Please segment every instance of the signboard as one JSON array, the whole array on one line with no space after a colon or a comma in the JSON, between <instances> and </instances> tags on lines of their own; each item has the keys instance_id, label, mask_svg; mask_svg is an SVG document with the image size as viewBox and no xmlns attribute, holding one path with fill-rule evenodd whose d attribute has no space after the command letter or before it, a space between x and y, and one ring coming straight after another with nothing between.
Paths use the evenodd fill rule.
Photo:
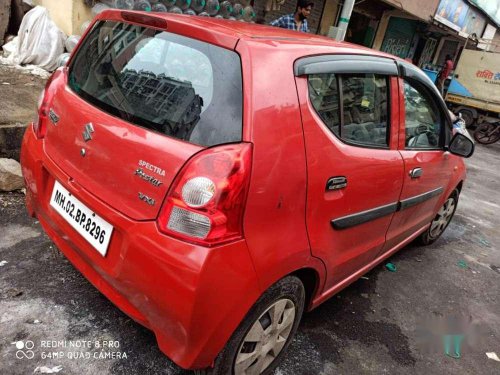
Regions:
<instances>
[{"instance_id":1,"label":"signboard","mask_svg":"<svg viewBox=\"0 0 500 375\"><path fill-rule=\"evenodd\" d=\"M458 32L462 36L466 37L471 34L476 34L478 38L482 35L486 22L486 18L472 7L471 7L463 0L441 0L434 18L438 21Z\"/></svg>"},{"instance_id":2,"label":"signboard","mask_svg":"<svg viewBox=\"0 0 500 375\"><path fill-rule=\"evenodd\" d=\"M496 23L499 27L500 25L500 3L499 1L491 0L469 0L476 5L492 18Z\"/></svg>"},{"instance_id":3,"label":"signboard","mask_svg":"<svg viewBox=\"0 0 500 375\"><path fill-rule=\"evenodd\" d=\"M485 28L487 21L485 17L472 7L470 7L466 17L466 21L464 27L462 28L462 32L469 35L472 34L476 34L476 37L479 38L481 37Z\"/></svg>"},{"instance_id":4,"label":"signboard","mask_svg":"<svg viewBox=\"0 0 500 375\"><path fill-rule=\"evenodd\" d=\"M470 7L462 0L441 0L436 13L435 19L453 29L460 32L464 26L467 13Z\"/></svg>"}]
</instances>

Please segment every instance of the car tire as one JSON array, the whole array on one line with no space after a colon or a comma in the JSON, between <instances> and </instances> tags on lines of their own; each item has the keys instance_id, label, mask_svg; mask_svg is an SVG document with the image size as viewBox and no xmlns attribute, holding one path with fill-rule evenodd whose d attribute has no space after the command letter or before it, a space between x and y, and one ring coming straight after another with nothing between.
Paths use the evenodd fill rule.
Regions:
<instances>
[{"instance_id":1,"label":"car tire","mask_svg":"<svg viewBox=\"0 0 500 375\"><path fill-rule=\"evenodd\" d=\"M436 215L428 229L419 237L419 242L423 245L429 245L433 243L440 237L447 227L451 221L453 217L457 207L459 195L459 191L455 189L445 202Z\"/></svg>"},{"instance_id":2,"label":"car tire","mask_svg":"<svg viewBox=\"0 0 500 375\"><path fill-rule=\"evenodd\" d=\"M238 375L243 374L243 369L249 370L253 366L261 366L262 370L254 373L267 375L272 373L281 361L297 330L304 309L305 299L305 289L300 279L294 276L287 276L270 287L258 300L247 314L215 361L213 368L194 371L198 375ZM254 341L260 337L260 341ZM270 346L269 352L265 353ZM259 367L254 367L255 371Z\"/></svg>"}]
</instances>

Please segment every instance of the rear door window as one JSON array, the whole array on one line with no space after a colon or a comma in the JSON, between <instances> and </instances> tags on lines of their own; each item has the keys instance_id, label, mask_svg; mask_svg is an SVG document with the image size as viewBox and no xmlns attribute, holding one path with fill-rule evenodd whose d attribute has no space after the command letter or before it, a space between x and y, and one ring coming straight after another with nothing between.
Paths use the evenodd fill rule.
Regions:
<instances>
[{"instance_id":1,"label":"rear door window","mask_svg":"<svg viewBox=\"0 0 500 375\"><path fill-rule=\"evenodd\" d=\"M242 137L242 90L241 63L239 57L235 52L200 41L164 31L151 29L141 26L111 21L104 21L98 23L89 34L78 51L70 67L69 84L72 90L85 100L104 111L134 124L165 135L204 146L241 141Z\"/></svg>"},{"instance_id":2,"label":"rear door window","mask_svg":"<svg viewBox=\"0 0 500 375\"><path fill-rule=\"evenodd\" d=\"M388 77L375 74L343 74L323 73L310 75L308 79L309 85L309 97L314 108L328 128L338 137L346 143L364 147L381 148L388 148L389 142L390 125L388 119L389 109L388 86Z\"/></svg>"}]
</instances>

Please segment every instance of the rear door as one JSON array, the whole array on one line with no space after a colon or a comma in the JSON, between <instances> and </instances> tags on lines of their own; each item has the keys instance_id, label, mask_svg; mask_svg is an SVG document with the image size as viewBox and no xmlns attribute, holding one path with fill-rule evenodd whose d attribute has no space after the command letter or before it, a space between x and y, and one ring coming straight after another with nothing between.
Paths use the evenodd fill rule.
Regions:
<instances>
[{"instance_id":1,"label":"rear door","mask_svg":"<svg viewBox=\"0 0 500 375\"><path fill-rule=\"evenodd\" d=\"M66 83L58 86L51 108L54 121L49 126L45 142L46 152L73 181L132 219L143 220L156 218L165 195L179 170L190 157L203 148L219 144L242 141L242 94L241 63L238 55L233 51L197 40L144 26L114 21L100 21L93 28L79 48L65 73Z\"/></svg>"},{"instance_id":2,"label":"rear door","mask_svg":"<svg viewBox=\"0 0 500 375\"><path fill-rule=\"evenodd\" d=\"M333 55L301 59L296 63L295 70L305 136L307 163L307 203L306 220L312 252L326 263L328 274L325 289L332 291L373 260L385 243L385 235L394 213L397 209L403 181L403 162L397 147L399 119L396 111L390 111L397 103L397 68L393 60L389 59L340 55Z\"/></svg>"}]
</instances>

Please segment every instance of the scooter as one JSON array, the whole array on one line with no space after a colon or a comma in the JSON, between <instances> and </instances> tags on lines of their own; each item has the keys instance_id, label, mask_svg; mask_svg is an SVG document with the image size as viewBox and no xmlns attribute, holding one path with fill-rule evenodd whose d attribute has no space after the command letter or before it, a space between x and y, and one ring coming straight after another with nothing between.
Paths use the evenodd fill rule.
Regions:
<instances>
[{"instance_id":1,"label":"scooter","mask_svg":"<svg viewBox=\"0 0 500 375\"><path fill-rule=\"evenodd\" d=\"M494 123L490 122L485 122L479 125L476 129L474 133L474 137L476 141L482 144L490 144L494 143L500 139L500 120Z\"/></svg>"}]
</instances>

